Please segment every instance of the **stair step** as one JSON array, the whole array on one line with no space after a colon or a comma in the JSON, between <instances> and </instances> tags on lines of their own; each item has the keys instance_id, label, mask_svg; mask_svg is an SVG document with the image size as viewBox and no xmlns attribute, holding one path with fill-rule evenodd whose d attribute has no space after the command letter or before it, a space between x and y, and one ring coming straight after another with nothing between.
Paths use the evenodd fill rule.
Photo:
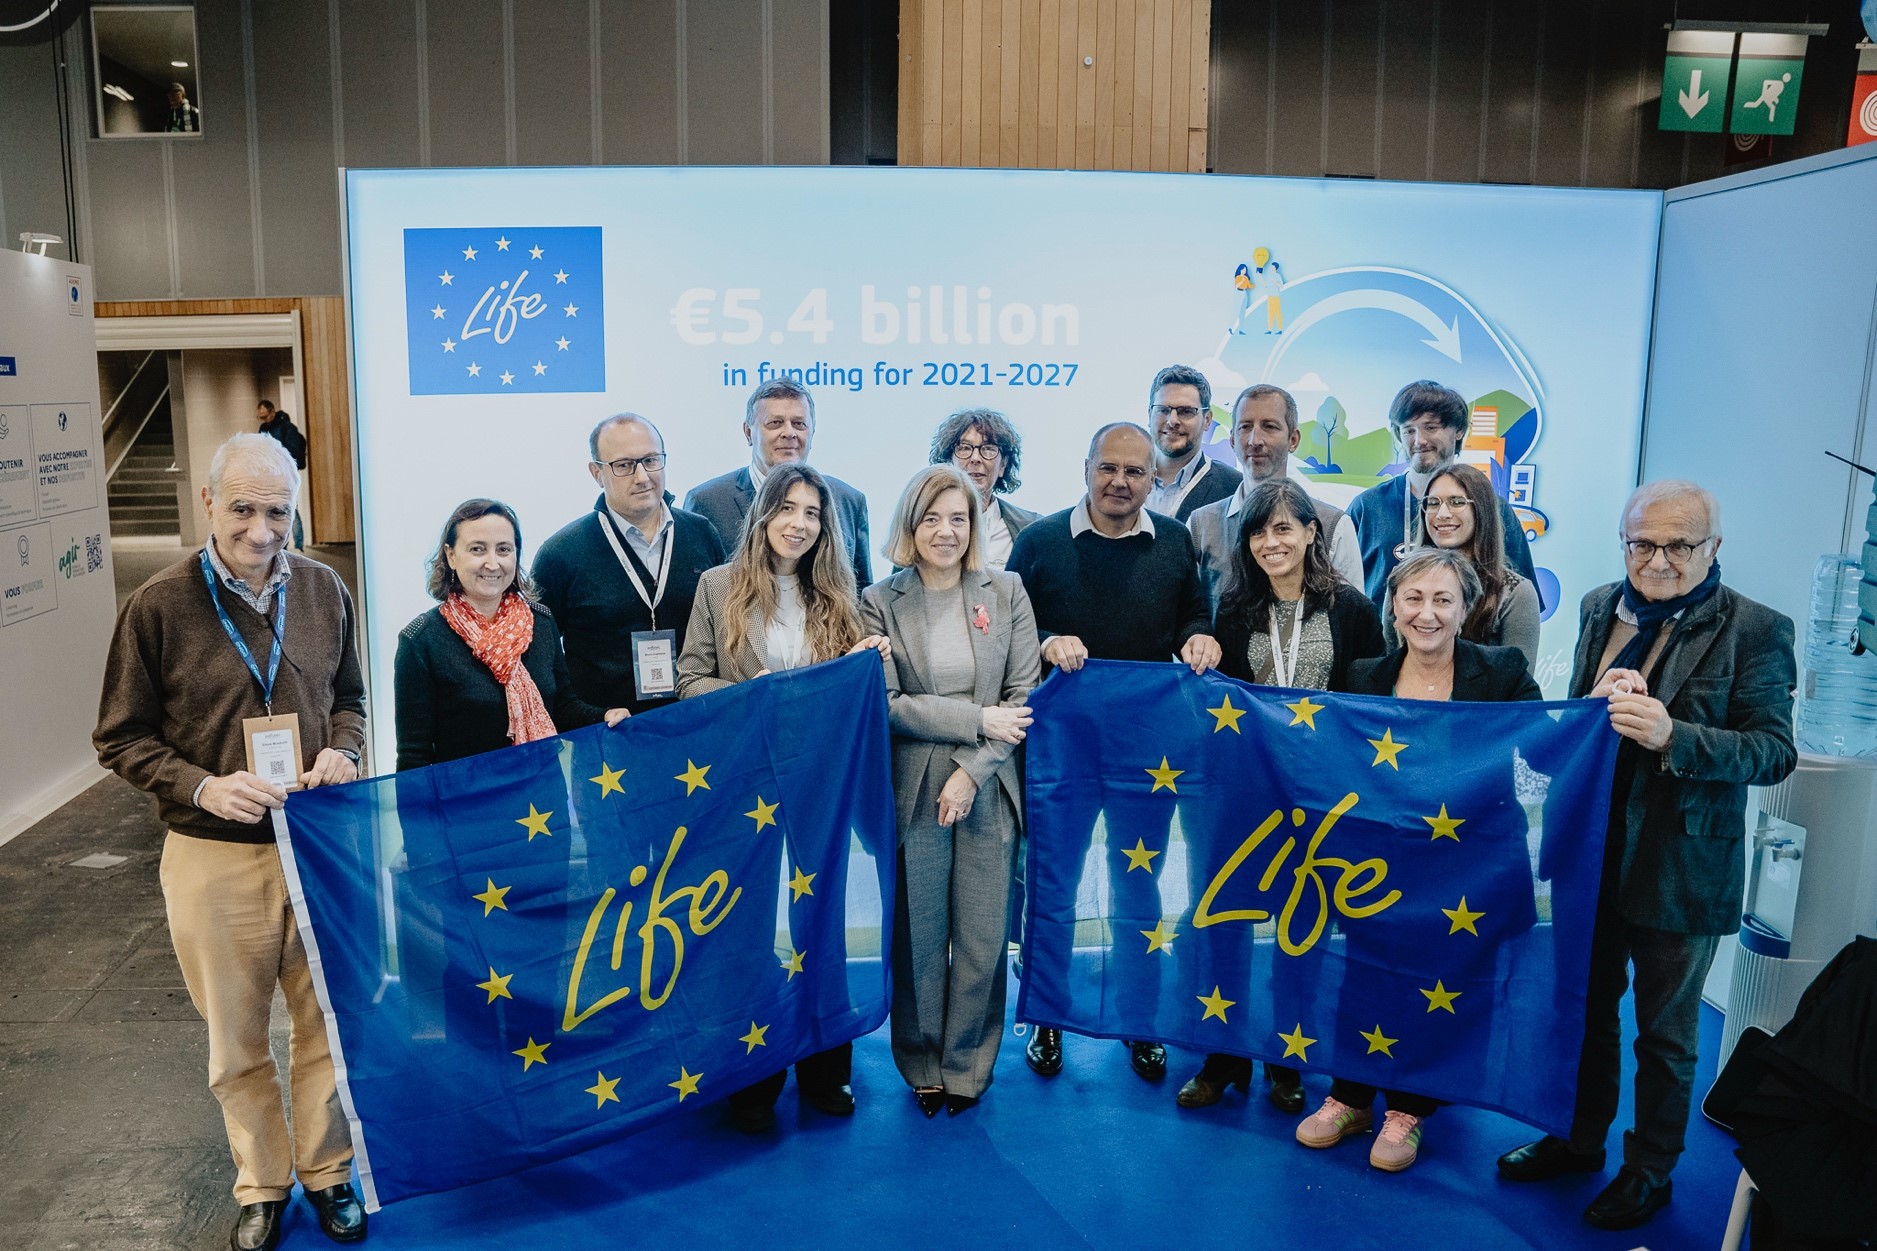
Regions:
<instances>
[{"instance_id":1,"label":"stair step","mask_svg":"<svg viewBox=\"0 0 1877 1251\"><path fill-rule=\"evenodd\" d=\"M111 529L114 537L140 536L179 536L179 527L174 521L148 520L120 520L114 517L111 522Z\"/></svg>"}]
</instances>

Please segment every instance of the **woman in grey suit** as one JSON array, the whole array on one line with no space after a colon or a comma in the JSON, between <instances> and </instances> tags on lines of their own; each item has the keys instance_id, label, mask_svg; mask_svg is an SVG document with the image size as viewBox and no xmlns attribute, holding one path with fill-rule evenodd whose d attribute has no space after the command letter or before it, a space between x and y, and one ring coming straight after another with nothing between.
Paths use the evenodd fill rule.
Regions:
<instances>
[{"instance_id":1,"label":"woman in grey suit","mask_svg":"<svg viewBox=\"0 0 1877 1251\"><path fill-rule=\"evenodd\" d=\"M772 468L754 502L732 561L706 572L700 577L678 670L679 698L695 697L749 679L825 661L871 647L887 655L886 640L876 635L864 637L855 602L855 576L845 553L838 515L827 481L813 469L796 461ZM851 1043L801 1059L795 1068L803 1099L826 1114L850 1116L855 1106L851 1085ZM747 1133L761 1133L774 1125L773 1107L786 1079L786 1069L728 1097L731 1125Z\"/></svg>"},{"instance_id":2,"label":"woman in grey suit","mask_svg":"<svg viewBox=\"0 0 1877 1251\"><path fill-rule=\"evenodd\" d=\"M954 1115L976 1104L991 1080L1003 1025L1008 897L1022 804L1022 782L1014 753L1032 719L1026 701L1041 674L1036 625L1029 600L1017 575L983 567L979 495L955 467L939 463L913 477L896 509L886 554L902 571L866 590L860 609L865 628L890 640L892 659L886 670L899 832L900 896L893 937L892 1049L898 1066L928 1118L943 1104Z\"/></svg>"},{"instance_id":3,"label":"woman in grey suit","mask_svg":"<svg viewBox=\"0 0 1877 1251\"><path fill-rule=\"evenodd\" d=\"M953 464L968 480L979 501L981 526L975 527L982 561L990 569L1003 570L1017 535L1037 519L1039 514L1012 504L1005 496L1020 486L1021 437L1005 414L984 407L956 411L945 419L934 433L931 445L931 464Z\"/></svg>"}]
</instances>

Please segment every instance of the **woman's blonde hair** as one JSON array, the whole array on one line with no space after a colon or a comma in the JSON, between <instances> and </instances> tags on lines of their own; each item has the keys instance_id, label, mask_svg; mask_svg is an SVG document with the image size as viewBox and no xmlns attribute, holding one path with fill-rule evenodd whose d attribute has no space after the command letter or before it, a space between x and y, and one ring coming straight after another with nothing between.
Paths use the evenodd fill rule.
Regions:
<instances>
[{"instance_id":1,"label":"woman's blonde hair","mask_svg":"<svg viewBox=\"0 0 1877 1251\"><path fill-rule=\"evenodd\" d=\"M963 568L967 571L977 571L983 567L981 548L981 505L976 490L962 472L949 463L938 463L921 470L910 480L894 510L884 556L895 566L909 568L915 564L917 555L914 534L922 518L934 507L939 496L949 490L959 489L966 499L969 518L969 532L964 553Z\"/></svg>"},{"instance_id":2,"label":"woman's blonde hair","mask_svg":"<svg viewBox=\"0 0 1877 1251\"><path fill-rule=\"evenodd\" d=\"M811 467L795 461L771 468L745 522L740 543L731 561L725 645L731 651L746 641L750 609L757 608L765 622L775 619L779 598L767 536L768 525L781 511L793 486L805 483L818 493L821 527L817 540L800 559L797 570L806 617L805 632L812 664L845 655L862 637L854 575L847 557L838 514L827 481Z\"/></svg>"}]
</instances>

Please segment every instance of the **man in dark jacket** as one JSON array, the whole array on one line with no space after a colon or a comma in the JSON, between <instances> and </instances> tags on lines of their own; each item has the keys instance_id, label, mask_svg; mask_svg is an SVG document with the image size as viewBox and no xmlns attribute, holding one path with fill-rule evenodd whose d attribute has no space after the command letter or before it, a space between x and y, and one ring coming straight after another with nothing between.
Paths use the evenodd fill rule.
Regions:
<instances>
[{"instance_id":1,"label":"man in dark jacket","mask_svg":"<svg viewBox=\"0 0 1877 1251\"><path fill-rule=\"evenodd\" d=\"M262 400L257 403L256 418L260 423L258 432L273 438L281 443L303 475L307 468L307 440L297 428L286 411L277 409L274 403L268 400ZM304 549L304 531L302 519L296 508L292 523L293 548L297 550Z\"/></svg>"},{"instance_id":2,"label":"man in dark jacket","mask_svg":"<svg viewBox=\"0 0 1877 1251\"><path fill-rule=\"evenodd\" d=\"M1618 1009L1633 969L1637 1063L1634 1128L1624 1134L1624 1166L1584 1213L1599 1228L1620 1229L1643 1224L1667 1203L1690 1109L1701 990L1721 937L1736 932L1742 912L1746 787L1781 782L1797 764L1791 726L1795 666L1792 621L1722 585L1717 556L1722 537L1718 505L1709 492L1690 482L1662 481L1639 487L1624 510L1621 531L1628 578L1585 596L1571 690L1573 697L1608 698L1611 725L1622 738L1613 790L1600 898L1590 956L1586 1024L1570 1140L1548 1136L1501 1156L1499 1170L1511 1180L1530 1181L1603 1169L1605 1140L1618 1108L1622 1055Z\"/></svg>"}]
</instances>

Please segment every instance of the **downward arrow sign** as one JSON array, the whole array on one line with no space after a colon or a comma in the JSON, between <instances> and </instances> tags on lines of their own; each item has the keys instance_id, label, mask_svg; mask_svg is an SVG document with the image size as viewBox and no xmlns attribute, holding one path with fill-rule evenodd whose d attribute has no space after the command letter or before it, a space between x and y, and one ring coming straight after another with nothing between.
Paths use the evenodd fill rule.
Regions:
<instances>
[{"instance_id":1,"label":"downward arrow sign","mask_svg":"<svg viewBox=\"0 0 1877 1251\"><path fill-rule=\"evenodd\" d=\"M1710 98L1710 93L1700 89L1702 72L1699 68L1691 72L1689 87L1678 92L1680 106L1691 120L1704 109Z\"/></svg>"}]
</instances>

